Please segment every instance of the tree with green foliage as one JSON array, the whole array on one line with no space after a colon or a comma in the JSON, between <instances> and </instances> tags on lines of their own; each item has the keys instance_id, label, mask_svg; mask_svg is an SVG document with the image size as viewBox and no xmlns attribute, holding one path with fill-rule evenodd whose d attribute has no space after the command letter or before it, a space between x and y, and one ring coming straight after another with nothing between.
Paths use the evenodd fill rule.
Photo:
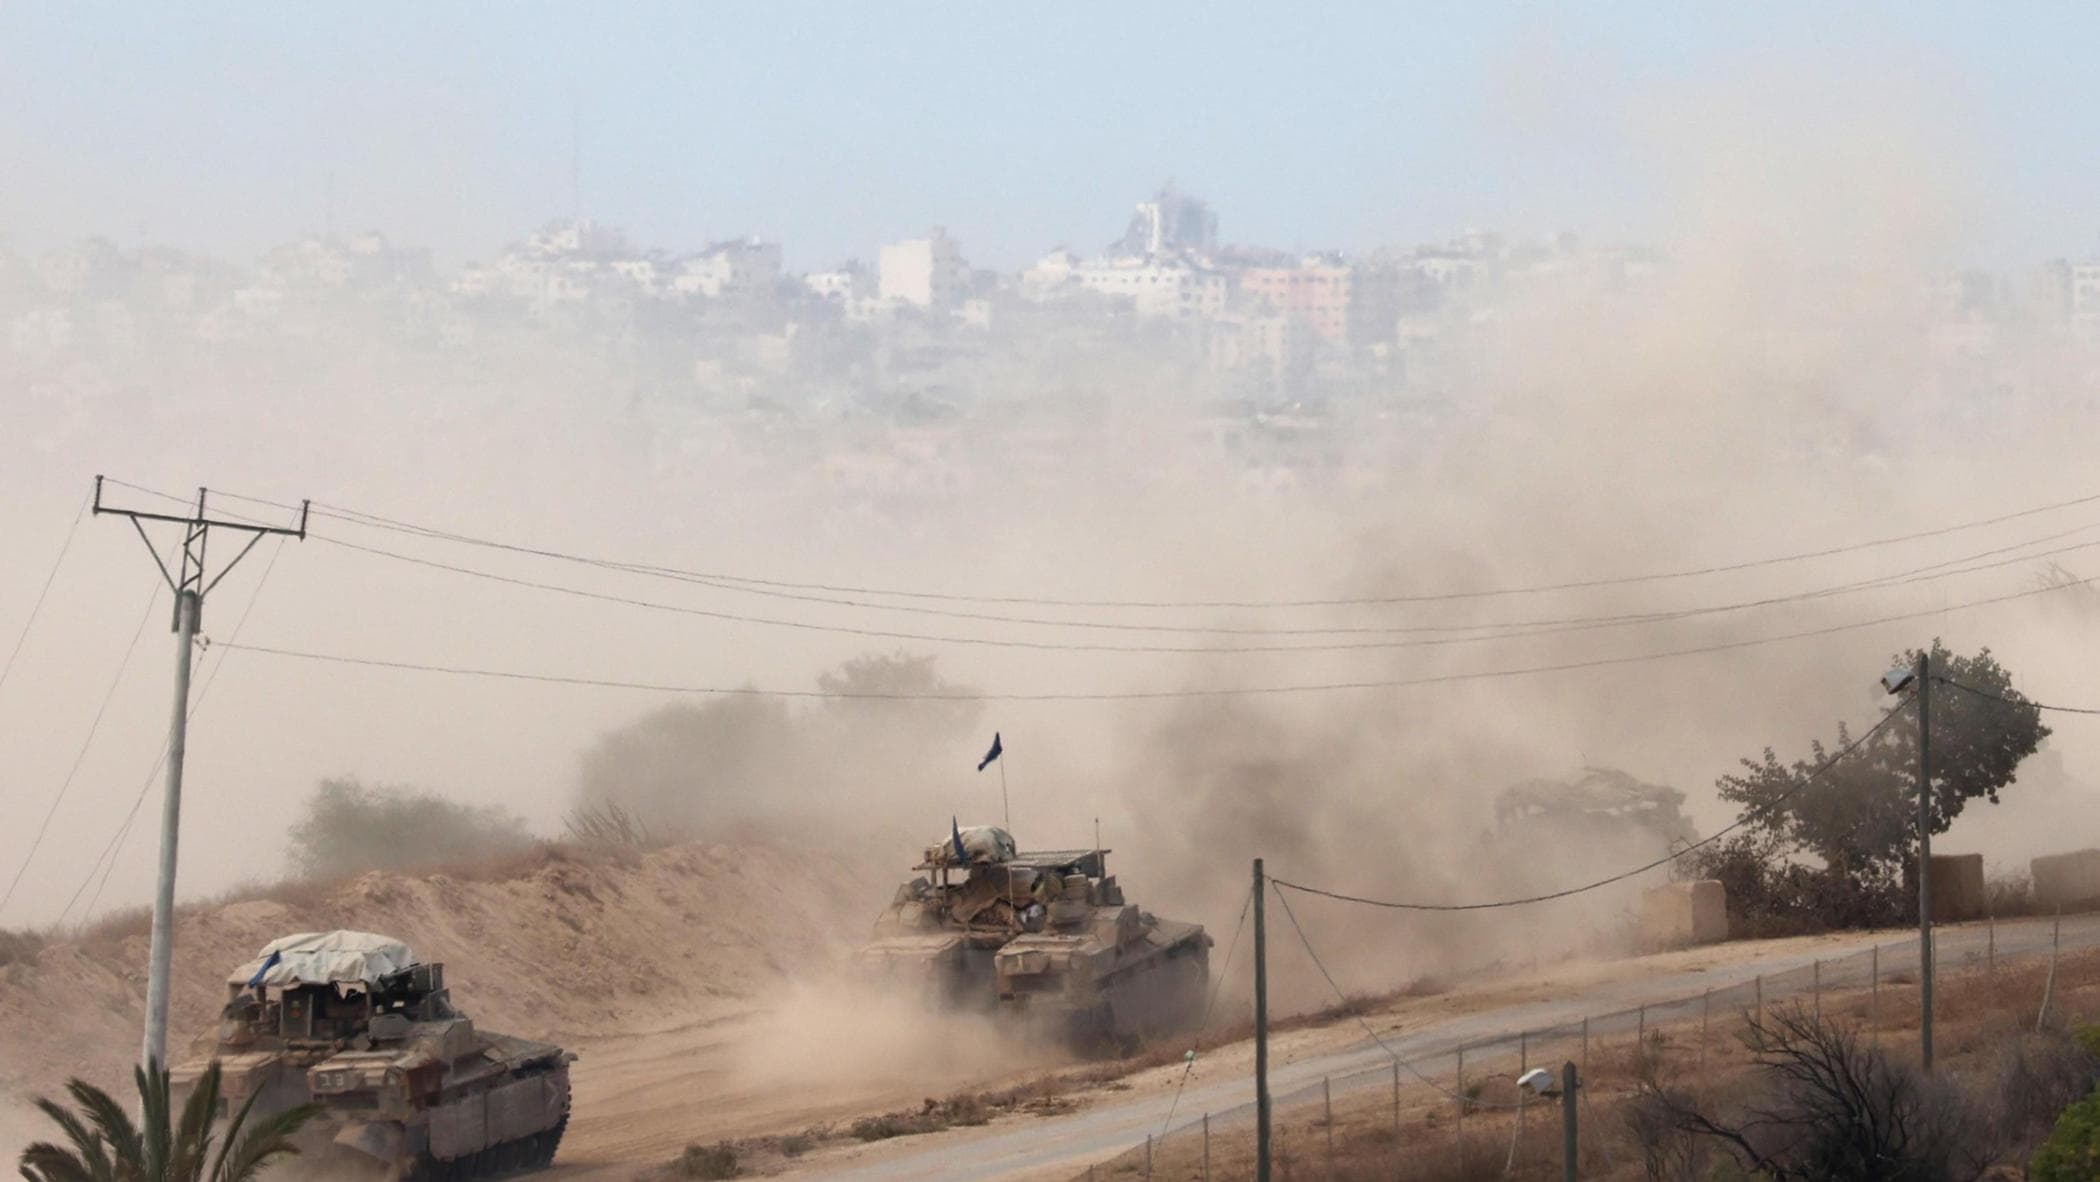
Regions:
<instances>
[{"instance_id":1,"label":"tree with green foliage","mask_svg":"<svg viewBox=\"0 0 2100 1182\"><path fill-rule=\"evenodd\" d=\"M1754 916L1761 901L1776 910L1799 909L1845 924L1899 921L1913 904L1916 863L1918 734L1913 688L1888 710L1906 712L1820 776L1813 772L1855 740L1842 723L1832 746L1812 741L1810 758L1786 764L1768 747L1759 760L1743 760L1743 772L1719 780L1719 796L1741 806L1746 832L1694 858L1693 872L1720 878ZM1997 804L2001 790L2014 782L2018 766L2052 732L2040 721L2040 712L2013 688L2010 674L1986 648L1968 656L1953 654L1935 639L1931 652L1930 823L1933 834L1945 833L1969 802L1980 797ZM1893 663L1914 667L1919 654L1910 650Z\"/></svg>"},{"instance_id":2,"label":"tree with green foliage","mask_svg":"<svg viewBox=\"0 0 2100 1182\"><path fill-rule=\"evenodd\" d=\"M2061 1114L2049 1136L2037 1150L2030 1164L2028 1175L2031 1182L2092 1182L2100 1177L2100 1090L2074 1104Z\"/></svg>"},{"instance_id":3,"label":"tree with green foliage","mask_svg":"<svg viewBox=\"0 0 2100 1182\"><path fill-rule=\"evenodd\" d=\"M303 817L289 829L293 873L319 881L334 881L372 870L400 871L482 860L518 852L530 846L531 838L522 820L499 806L468 806L425 791L398 787L369 787L353 778L325 779L307 803Z\"/></svg>"},{"instance_id":4,"label":"tree with green foliage","mask_svg":"<svg viewBox=\"0 0 2100 1182\"><path fill-rule=\"evenodd\" d=\"M255 1095L233 1114L221 1135L213 1129L222 1098L220 1065L212 1063L176 1116L169 1072L156 1062L133 1070L142 1113L136 1122L111 1095L77 1078L66 1085L75 1107L40 1098L36 1105L59 1126L69 1145L38 1141L20 1154L20 1176L30 1182L252 1182L270 1162L299 1153L291 1139L321 1111L318 1105L306 1103L249 1124Z\"/></svg>"}]
</instances>

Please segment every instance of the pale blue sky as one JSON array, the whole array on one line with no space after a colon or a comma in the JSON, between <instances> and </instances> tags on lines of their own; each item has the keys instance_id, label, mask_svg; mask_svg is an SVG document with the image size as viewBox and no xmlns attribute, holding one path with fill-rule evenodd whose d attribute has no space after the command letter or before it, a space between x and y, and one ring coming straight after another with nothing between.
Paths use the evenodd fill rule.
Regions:
<instances>
[{"instance_id":1,"label":"pale blue sky","mask_svg":"<svg viewBox=\"0 0 2100 1182\"><path fill-rule=\"evenodd\" d=\"M1981 203L1959 249L1979 262L2012 266L2100 245L2100 7L1908 5L884 4L67 5L0 0L0 241L31 250L92 231L241 254L324 223L331 180L338 228L376 227L452 258L484 253L567 208L572 94L581 110L584 212L672 249L748 232L784 240L791 265L816 266L943 223L977 263L1010 267L1061 241L1090 250L1118 233L1130 203L1170 176L1217 204L1227 239L1293 247L1358 247L1444 236L1472 224L1536 233L1566 227L1604 238L1645 237L1673 199L1672 160L1651 122L1730 88L1754 104L1761 90L1866 96L1948 144L1942 180L1970 188Z\"/></svg>"}]
</instances>

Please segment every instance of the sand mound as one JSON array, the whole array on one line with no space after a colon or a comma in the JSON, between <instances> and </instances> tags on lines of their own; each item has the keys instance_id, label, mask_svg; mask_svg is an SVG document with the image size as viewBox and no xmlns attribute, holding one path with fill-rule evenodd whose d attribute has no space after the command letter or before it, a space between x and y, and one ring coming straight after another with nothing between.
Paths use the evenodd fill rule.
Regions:
<instances>
[{"instance_id":1,"label":"sand mound","mask_svg":"<svg viewBox=\"0 0 2100 1182\"><path fill-rule=\"evenodd\" d=\"M793 973L821 968L863 935L872 906L843 863L762 844L687 844L621 860L548 850L492 873L413 875L370 873L332 888L292 887L269 897L191 908L179 917L172 1019L177 1048L211 1031L225 995L223 977L267 941L290 932L349 926L403 938L423 959L443 961L455 1000L485 1029L553 1039L666 1029L740 1012ZM0 1093L49 1092L75 1073L109 1085L123 1080L138 1046L148 940L143 931L50 945L29 959L0 968Z\"/></svg>"}]
</instances>

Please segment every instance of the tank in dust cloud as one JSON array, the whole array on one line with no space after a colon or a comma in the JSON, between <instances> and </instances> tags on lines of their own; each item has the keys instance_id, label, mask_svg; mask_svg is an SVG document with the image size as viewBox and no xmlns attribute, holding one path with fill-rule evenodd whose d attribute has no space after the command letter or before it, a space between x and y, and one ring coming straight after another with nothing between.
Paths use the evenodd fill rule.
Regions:
<instances>
[{"instance_id":1,"label":"tank in dust cloud","mask_svg":"<svg viewBox=\"0 0 2100 1182\"><path fill-rule=\"evenodd\" d=\"M201 1040L196 1057L173 1072L177 1086L194 1084L212 1060L221 1062L225 1113L232 1113L255 1096L251 1119L313 1100L324 1112L298 1139L303 1151L347 1171L394 1182L500 1177L550 1165L569 1117L571 1054L553 1045L480 1031L451 1004L440 963L419 963L405 944L379 935L339 931L288 936L272 943L228 979L229 996L216 1037Z\"/></svg>"},{"instance_id":2,"label":"tank in dust cloud","mask_svg":"<svg viewBox=\"0 0 2100 1182\"><path fill-rule=\"evenodd\" d=\"M912 988L940 1009L983 1010L1085 1050L1129 1047L1139 1038L1167 1033L1199 1021L1205 1000L1211 939L1200 925L1161 919L1127 902L1115 878L1105 872L1106 849L1018 852L1004 829L980 827L954 830L949 841L928 848L917 870L925 873L900 887L859 956L867 975Z\"/></svg>"}]
</instances>

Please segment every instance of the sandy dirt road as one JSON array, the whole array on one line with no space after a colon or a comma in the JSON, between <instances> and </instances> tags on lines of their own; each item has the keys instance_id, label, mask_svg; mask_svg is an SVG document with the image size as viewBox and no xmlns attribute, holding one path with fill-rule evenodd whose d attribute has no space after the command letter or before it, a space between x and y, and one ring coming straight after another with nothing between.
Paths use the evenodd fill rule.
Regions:
<instances>
[{"instance_id":1,"label":"sandy dirt road","mask_svg":"<svg viewBox=\"0 0 2100 1182\"><path fill-rule=\"evenodd\" d=\"M1014 1117L987 1126L813 1154L794 1176L850 1179L854 1182L1009 1179L1034 1181L1067 1178L1160 1132L1171 1104L1175 1104L1175 1128L1208 1112L1227 1112L1252 1103L1251 1049L1242 1043L1207 1056L1176 1105L1173 1093L1181 1071L1172 1067L1131 1078L1127 1090L1103 1092L1074 1113L1052 1118ZM1477 1009L1454 1000L1440 1017L1432 1006L1399 1009L1399 1028L1381 1037L1407 1060L1447 1055L1460 1044L1696 994L1707 988L1720 989L1904 939L1904 933L1878 932L1729 945L1708 950L1621 962L1621 972L1599 965L1552 972L1534 982L1498 991ZM1347 1019L1335 1026L1288 1037L1272 1052L1272 1094L1281 1095L1332 1076L1338 1085L1351 1073L1372 1072L1362 1086L1385 1087L1386 1054ZM1982 955L1989 936L1982 924L1940 928L1938 961L1944 968ZM2049 920L1998 923L1996 936L2000 949L2032 948L2049 941ZM2065 919L2061 939L2066 950L2100 946L2100 915ZM1395 1015L1382 1013L1372 1019L1383 1032ZM1613 1023L1598 1022L1596 1033L1613 1033ZM1900 961L1887 966L1891 972L1912 967Z\"/></svg>"}]
</instances>

